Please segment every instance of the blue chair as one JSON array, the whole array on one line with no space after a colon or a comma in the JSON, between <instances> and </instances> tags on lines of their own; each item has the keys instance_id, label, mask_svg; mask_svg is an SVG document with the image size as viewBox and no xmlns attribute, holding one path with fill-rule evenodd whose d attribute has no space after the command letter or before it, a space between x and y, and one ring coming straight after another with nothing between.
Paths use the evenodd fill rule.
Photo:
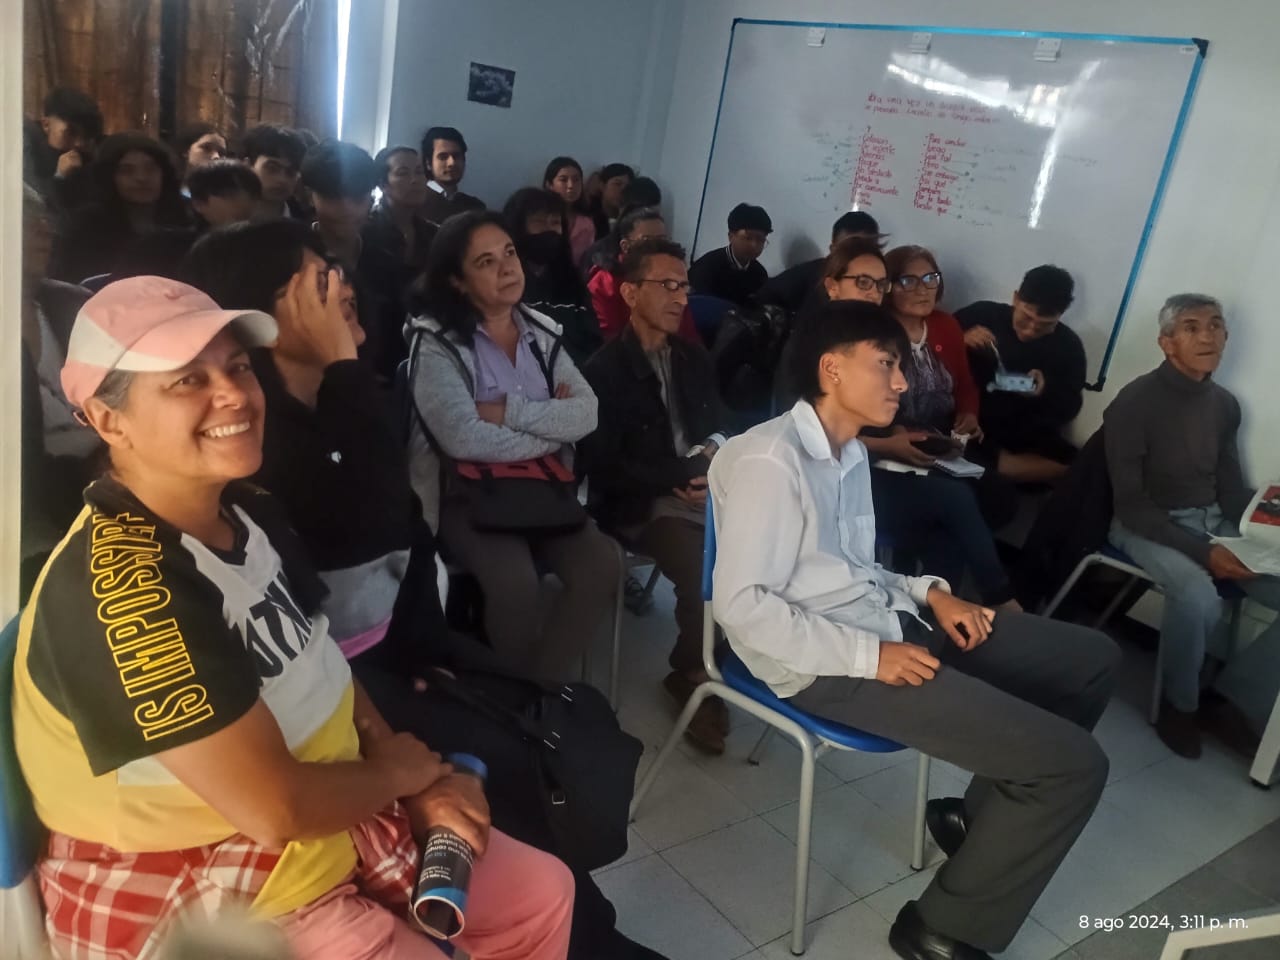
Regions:
<instances>
[{"instance_id":1,"label":"blue chair","mask_svg":"<svg viewBox=\"0 0 1280 960\"><path fill-rule=\"evenodd\" d=\"M884 753L903 751L904 745L810 714L779 697L754 676L726 644L716 648L716 629L712 609L712 577L716 556L716 539L711 499L707 503L702 582L704 667L710 679L697 687L676 722L675 727L636 790L630 812L633 821L644 798L702 702L709 696L718 696L794 739L802 754L793 922L790 949L795 956L803 955L816 758L831 749ZM918 871L924 866L924 810L928 792L929 758L922 753L919 758L915 819L913 826L911 867Z\"/></svg>"},{"instance_id":2,"label":"blue chair","mask_svg":"<svg viewBox=\"0 0 1280 960\"><path fill-rule=\"evenodd\" d=\"M31 796L21 772L16 755L12 714L13 667L18 633L18 618L14 617L0 634L0 888L7 889L17 886L29 875L36 861L45 831L35 815Z\"/></svg>"},{"instance_id":3,"label":"blue chair","mask_svg":"<svg viewBox=\"0 0 1280 960\"><path fill-rule=\"evenodd\" d=\"M688 298L688 304L695 326L704 345L709 349L714 345L719 328L726 312L734 308L734 303L717 297L692 293Z\"/></svg>"},{"instance_id":4,"label":"blue chair","mask_svg":"<svg viewBox=\"0 0 1280 960\"><path fill-rule=\"evenodd\" d=\"M1059 590L1049 601L1041 612L1044 617L1051 617L1085 572L1094 565L1106 566L1126 574L1129 578L1092 625L1097 630L1104 626L1137 585L1146 584L1148 588L1160 589L1153 578L1125 552L1107 542L1097 550L1082 558ZM1218 593L1228 605L1230 621L1230 649L1235 648L1245 594L1238 585L1229 581L1217 581ZM1159 717L1162 692L1162 678L1164 659L1164 645L1162 636L1157 646L1157 660L1149 713L1149 722L1154 725Z\"/></svg>"}]
</instances>

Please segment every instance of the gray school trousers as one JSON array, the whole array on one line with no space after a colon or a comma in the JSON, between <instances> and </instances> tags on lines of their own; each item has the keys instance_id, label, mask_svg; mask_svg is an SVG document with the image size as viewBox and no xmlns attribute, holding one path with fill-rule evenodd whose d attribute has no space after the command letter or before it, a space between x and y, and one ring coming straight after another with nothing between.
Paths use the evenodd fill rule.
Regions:
<instances>
[{"instance_id":1,"label":"gray school trousers","mask_svg":"<svg viewBox=\"0 0 1280 960\"><path fill-rule=\"evenodd\" d=\"M935 628L931 631L906 614L901 617L905 641L928 647L944 664L933 679L916 688L845 677L821 677L791 700L805 710L897 741L975 773L964 799L970 829L962 848L940 868L918 903L920 915L931 928L981 949L998 953L1009 944L1093 812L1106 781L1108 758L1090 732L1109 702L1121 653L1112 640L1092 629L1027 614L999 613L988 641L968 653L958 648L925 611L921 612Z\"/></svg>"}]
</instances>

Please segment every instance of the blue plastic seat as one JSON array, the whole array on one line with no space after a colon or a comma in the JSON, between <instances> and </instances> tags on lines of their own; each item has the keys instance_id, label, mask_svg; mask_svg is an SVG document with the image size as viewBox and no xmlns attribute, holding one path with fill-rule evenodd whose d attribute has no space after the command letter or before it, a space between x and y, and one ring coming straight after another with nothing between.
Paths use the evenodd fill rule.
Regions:
<instances>
[{"instance_id":1,"label":"blue plastic seat","mask_svg":"<svg viewBox=\"0 0 1280 960\"><path fill-rule=\"evenodd\" d=\"M0 888L9 889L21 883L33 869L43 841L44 829L35 814L31 796L19 766L15 750L12 711L13 672L18 630L18 618L14 617L0 633Z\"/></svg>"}]
</instances>

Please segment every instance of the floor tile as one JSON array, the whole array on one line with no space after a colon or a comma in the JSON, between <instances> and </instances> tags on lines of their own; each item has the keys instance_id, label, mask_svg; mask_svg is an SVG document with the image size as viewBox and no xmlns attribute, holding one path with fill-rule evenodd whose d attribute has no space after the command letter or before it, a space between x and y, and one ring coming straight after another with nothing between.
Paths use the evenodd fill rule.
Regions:
<instances>
[{"instance_id":1,"label":"floor tile","mask_svg":"<svg viewBox=\"0 0 1280 960\"><path fill-rule=\"evenodd\" d=\"M858 791L855 784L846 784L815 798L811 839L811 858L830 872L858 897L865 897L909 875L912 871L910 865L913 816L907 811L888 811L874 804ZM764 815L767 821L794 842L798 828L798 803L793 803ZM930 842L926 847L926 862L940 856Z\"/></svg>"},{"instance_id":2,"label":"floor tile","mask_svg":"<svg viewBox=\"0 0 1280 960\"><path fill-rule=\"evenodd\" d=\"M906 901L918 899L925 889L932 881L938 865L934 864L919 872L911 872L907 876L861 901L890 924L894 920Z\"/></svg>"},{"instance_id":3,"label":"floor tile","mask_svg":"<svg viewBox=\"0 0 1280 960\"><path fill-rule=\"evenodd\" d=\"M625 934L673 960L732 960L750 952L753 946L714 907L656 854L599 875L598 882L605 895L614 903L618 913L618 928Z\"/></svg>"},{"instance_id":4,"label":"floor tile","mask_svg":"<svg viewBox=\"0 0 1280 960\"><path fill-rule=\"evenodd\" d=\"M888 811L912 811L915 805L918 770L917 755L913 752L909 762L886 768L854 781L856 789L875 804ZM936 761L931 764L928 794L931 798L962 795L968 780L962 780Z\"/></svg>"},{"instance_id":5,"label":"floor tile","mask_svg":"<svg viewBox=\"0 0 1280 960\"><path fill-rule=\"evenodd\" d=\"M765 728L764 723L751 717L747 722L732 730L726 740L726 752L722 756L712 757L699 753L693 748L686 752L695 764L758 814L766 812L795 801L798 796L801 755L799 748L785 735L773 735L766 744L758 766L748 763L747 758ZM820 765L815 764L814 789L819 794L840 785L839 777Z\"/></svg>"},{"instance_id":6,"label":"floor tile","mask_svg":"<svg viewBox=\"0 0 1280 960\"><path fill-rule=\"evenodd\" d=\"M914 762L916 755L914 751L904 750L891 753L870 753L861 751L839 750L830 750L819 757L819 763L844 782L849 782L890 767Z\"/></svg>"},{"instance_id":7,"label":"floor tile","mask_svg":"<svg viewBox=\"0 0 1280 960\"><path fill-rule=\"evenodd\" d=\"M1280 820L1265 828L1259 833L1243 841L1216 859L1213 865L1218 872L1232 880L1264 896L1280 903Z\"/></svg>"},{"instance_id":8,"label":"floor tile","mask_svg":"<svg viewBox=\"0 0 1280 960\"><path fill-rule=\"evenodd\" d=\"M601 868L593 873L598 874L608 870L617 868L648 856L654 852L652 848L639 834L634 827L628 827L628 847L626 853L616 861Z\"/></svg>"},{"instance_id":9,"label":"floor tile","mask_svg":"<svg viewBox=\"0 0 1280 960\"><path fill-rule=\"evenodd\" d=\"M752 810L678 750L671 754L653 787L645 798L633 827L652 848L659 851L753 816Z\"/></svg>"},{"instance_id":10,"label":"floor tile","mask_svg":"<svg viewBox=\"0 0 1280 960\"><path fill-rule=\"evenodd\" d=\"M1055 960L1068 949L1067 944L1033 919L1028 918L1008 948L999 955L1001 960Z\"/></svg>"},{"instance_id":11,"label":"floor tile","mask_svg":"<svg viewBox=\"0 0 1280 960\"><path fill-rule=\"evenodd\" d=\"M791 929L794 882L795 845L758 817L664 851L662 857L699 891L753 944L759 947L783 935ZM855 896L822 868L811 863L806 915L811 919L826 915L854 901Z\"/></svg>"},{"instance_id":12,"label":"floor tile","mask_svg":"<svg viewBox=\"0 0 1280 960\"><path fill-rule=\"evenodd\" d=\"M888 943L889 922L862 903L854 903L807 925L805 960L899 960ZM759 953L767 960L794 960L790 950L790 935L788 934L764 946Z\"/></svg>"}]
</instances>

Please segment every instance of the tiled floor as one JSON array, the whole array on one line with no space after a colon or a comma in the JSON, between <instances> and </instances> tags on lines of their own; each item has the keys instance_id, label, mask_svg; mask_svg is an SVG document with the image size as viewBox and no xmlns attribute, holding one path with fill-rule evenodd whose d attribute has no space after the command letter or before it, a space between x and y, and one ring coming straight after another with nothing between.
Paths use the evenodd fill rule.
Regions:
<instances>
[{"instance_id":1,"label":"tiled floor","mask_svg":"<svg viewBox=\"0 0 1280 960\"><path fill-rule=\"evenodd\" d=\"M1112 760L1111 778L1098 811L1009 950L1001 956L1015 960L1135 960L1157 956L1164 937L1151 931L1104 933L1081 928L1080 917L1116 917L1150 900L1151 912L1224 915L1280 902L1280 786L1264 792L1248 782L1245 762L1207 742L1205 755L1195 763L1173 756L1162 746L1143 717L1152 669L1151 655L1126 647L1126 668L1119 692L1097 732ZM759 721L735 711L727 753L710 759L683 742L651 791L635 824L628 856L599 872L599 883L616 905L622 930L675 960L787 958L795 848L799 751L782 736L771 738L759 767L744 760L763 729ZM917 875L908 867L916 756L906 751L893 755L827 754L817 770L807 936L809 960L888 960L894 956L886 942L888 927L900 907L926 886L942 856L929 842L925 870ZM628 615L624 630L620 716L624 727L644 741L643 773L672 727L676 710L660 686L673 631L671 590L664 580L657 589L655 609L642 619ZM1274 941L1194 953L1195 960L1280 957L1280 943ZM956 795L968 776L954 767L934 762L929 795ZM607 655L595 660L603 671Z\"/></svg>"}]
</instances>

